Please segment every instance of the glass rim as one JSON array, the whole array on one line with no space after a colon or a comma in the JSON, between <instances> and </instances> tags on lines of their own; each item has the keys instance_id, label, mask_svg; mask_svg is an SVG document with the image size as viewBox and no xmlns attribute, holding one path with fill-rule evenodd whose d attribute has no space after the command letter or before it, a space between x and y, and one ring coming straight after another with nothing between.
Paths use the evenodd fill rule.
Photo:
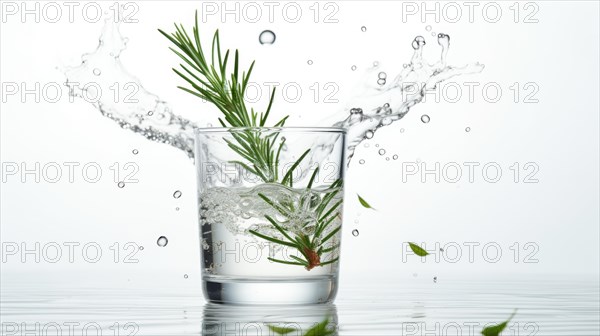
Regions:
<instances>
[{"instance_id":1,"label":"glass rim","mask_svg":"<svg viewBox=\"0 0 600 336\"><path fill-rule=\"evenodd\" d=\"M288 126L278 127L265 127L257 126L255 127L203 127L194 129L195 134L216 133L230 132L233 131L237 132L246 131L267 131L290 132L299 132L322 133L339 133L343 134L346 133L346 129L341 127L316 127L310 126L306 127L302 126L294 126L286 127Z\"/></svg>"}]
</instances>

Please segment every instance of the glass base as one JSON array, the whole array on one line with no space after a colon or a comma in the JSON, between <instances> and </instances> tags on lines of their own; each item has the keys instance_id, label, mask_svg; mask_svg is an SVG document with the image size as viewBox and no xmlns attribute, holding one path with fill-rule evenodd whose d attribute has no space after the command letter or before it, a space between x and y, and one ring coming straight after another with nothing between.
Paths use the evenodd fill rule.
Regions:
<instances>
[{"instance_id":1,"label":"glass base","mask_svg":"<svg viewBox=\"0 0 600 336\"><path fill-rule=\"evenodd\" d=\"M256 279L215 276L205 276L203 278L203 290L205 298L209 301L214 303L264 305L277 304L312 304L329 303L333 301L337 293L337 277L295 278Z\"/></svg>"}]
</instances>

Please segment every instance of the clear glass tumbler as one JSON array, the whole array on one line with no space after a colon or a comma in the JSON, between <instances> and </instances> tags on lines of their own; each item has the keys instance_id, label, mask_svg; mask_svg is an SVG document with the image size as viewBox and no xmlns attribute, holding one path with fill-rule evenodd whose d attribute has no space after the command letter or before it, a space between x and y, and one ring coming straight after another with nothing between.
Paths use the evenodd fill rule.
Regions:
<instances>
[{"instance_id":1,"label":"clear glass tumbler","mask_svg":"<svg viewBox=\"0 0 600 336\"><path fill-rule=\"evenodd\" d=\"M345 130L340 128L319 128L286 127L282 128L201 128L196 131L196 164L197 170L202 271L204 296L211 302L242 304L307 304L332 302L337 292L343 203L343 186L345 150Z\"/></svg>"}]
</instances>

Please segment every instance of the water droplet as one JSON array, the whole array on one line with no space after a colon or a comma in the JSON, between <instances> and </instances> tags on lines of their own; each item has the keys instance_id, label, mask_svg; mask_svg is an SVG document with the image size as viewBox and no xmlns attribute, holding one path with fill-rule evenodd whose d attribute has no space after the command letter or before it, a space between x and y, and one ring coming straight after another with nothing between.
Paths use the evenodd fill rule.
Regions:
<instances>
[{"instance_id":1,"label":"water droplet","mask_svg":"<svg viewBox=\"0 0 600 336\"><path fill-rule=\"evenodd\" d=\"M429 123L430 121L430 117L426 114L425 114L421 116L421 121L424 123Z\"/></svg>"},{"instance_id":2,"label":"water droplet","mask_svg":"<svg viewBox=\"0 0 600 336\"><path fill-rule=\"evenodd\" d=\"M148 111L147 115L150 116L151 116L155 113L152 111Z\"/></svg>"},{"instance_id":3,"label":"water droplet","mask_svg":"<svg viewBox=\"0 0 600 336\"><path fill-rule=\"evenodd\" d=\"M395 160L399 159L398 158L398 155L393 155L392 159L393 158Z\"/></svg>"},{"instance_id":4,"label":"water droplet","mask_svg":"<svg viewBox=\"0 0 600 336\"><path fill-rule=\"evenodd\" d=\"M403 128L401 128L400 131L400 133L404 133L405 129Z\"/></svg>"},{"instance_id":5,"label":"water droplet","mask_svg":"<svg viewBox=\"0 0 600 336\"><path fill-rule=\"evenodd\" d=\"M351 114L362 114L363 112L364 111L360 108L352 108L350 111Z\"/></svg>"},{"instance_id":6,"label":"water droplet","mask_svg":"<svg viewBox=\"0 0 600 336\"><path fill-rule=\"evenodd\" d=\"M382 86L386 84L386 79L382 78L380 78L377 80L377 84Z\"/></svg>"},{"instance_id":7,"label":"water droplet","mask_svg":"<svg viewBox=\"0 0 600 336\"><path fill-rule=\"evenodd\" d=\"M168 239L164 236L160 236L157 241L157 245L161 247L165 247L168 243Z\"/></svg>"},{"instance_id":8,"label":"water droplet","mask_svg":"<svg viewBox=\"0 0 600 336\"><path fill-rule=\"evenodd\" d=\"M184 279L188 279L189 276L186 274L184 274Z\"/></svg>"},{"instance_id":9,"label":"water droplet","mask_svg":"<svg viewBox=\"0 0 600 336\"><path fill-rule=\"evenodd\" d=\"M359 164L364 164L365 162L364 158L363 160L362 158L360 161L359 159Z\"/></svg>"},{"instance_id":10,"label":"water droplet","mask_svg":"<svg viewBox=\"0 0 600 336\"><path fill-rule=\"evenodd\" d=\"M378 74L378 78L383 78L383 79L387 78L387 74L384 72L379 72Z\"/></svg>"},{"instance_id":11,"label":"water droplet","mask_svg":"<svg viewBox=\"0 0 600 336\"><path fill-rule=\"evenodd\" d=\"M433 282L436 283L437 283L437 278L435 275L433 278Z\"/></svg>"},{"instance_id":12,"label":"water droplet","mask_svg":"<svg viewBox=\"0 0 600 336\"><path fill-rule=\"evenodd\" d=\"M419 49L426 44L424 37L420 36L417 36L413 41L412 45L413 49L417 50Z\"/></svg>"},{"instance_id":13,"label":"water droplet","mask_svg":"<svg viewBox=\"0 0 600 336\"><path fill-rule=\"evenodd\" d=\"M386 153L385 149L381 149L377 152L381 155L384 155Z\"/></svg>"},{"instance_id":14,"label":"water droplet","mask_svg":"<svg viewBox=\"0 0 600 336\"><path fill-rule=\"evenodd\" d=\"M466 132L470 132L471 130L471 128L470 127L466 127L465 130Z\"/></svg>"},{"instance_id":15,"label":"water droplet","mask_svg":"<svg viewBox=\"0 0 600 336\"><path fill-rule=\"evenodd\" d=\"M308 65L312 65L313 63L313 61L312 60L308 60L307 63Z\"/></svg>"},{"instance_id":16,"label":"water droplet","mask_svg":"<svg viewBox=\"0 0 600 336\"><path fill-rule=\"evenodd\" d=\"M351 68L352 72L353 71L357 70L357 68L354 64Z\"/></svg>"},{"instance_id":17,"label":"water droplet","mask_svg":"<svg viewBox=\"0 0 600 336\"><path fill-rule=\"evenodd\" d=\"M361 29L362 32L366 32L367 30L366 26L362 26Z\"/></svg>"},{"instance_id":18,"label":"water droplet","mask_svg":"<svg viewBox=\"0 0 600 336\"><path fill-rule=\"evenodd\" d=\"M124 188L125 184L122 180L121 182L118 182L117 186L120 188Z\"/></svg>"},{"instance_id":19,"label":"water droplet","mask_svg":"<svg viewBox=\"0 0 600 336\"><path fill-rule=\"evenodd\" d=\"M359 235L359 231L356 229L355 228L352 232L352 235L356 237L357 236Z\"/></svg>"},{"instance_id":20,"label":"water droplet","mask_svg":"<svg viewBox=\"0 0 600 336\"><path fill-rule=\"evenodd\" d=\"M136 149L133 149L132 152L135 156L136 155L140 152Z\"/></svg>"},{"instance_id":21,"label":"water droplet","mask_svg":"<svg viewBox=\"0 0 600 336\"><path fill-rule=\"evenodd\" d=\"M97 76L101 75L101 70L97 68L95 68L93 69L93 73L96 77Z\"/></svg>"},{"instance_id":22,"label":"water droplet","mask_svg":"<svg viewBox=\"0 0 600 336\"><path fill-rule=\"evenodd\" d=\"M182 192L178 190L173 193L173 197L177 199L181 197L182 196Z\"/></svg>"},{"instance_id":23,"label":"water droplet","mask_svg":"<svg viewBox=\"0 0 600 336\"><path fill-rule=\"evenodd\" d=\"M429 25L428 24L425 28L426 31L431 31L432 29L433 28Z\"/></svg>"},{"instance_id":24,"label":"water droplet","mask_svg":"<svg viewBox=\"0 0 600 336\"><path fill-rule=\"evenodd\" d=\"M272 44L275 42L276 38L276 36L274 32L270 30L265 30L259 34L259 42L262 44Z\"/></svg>"}]
</instances>

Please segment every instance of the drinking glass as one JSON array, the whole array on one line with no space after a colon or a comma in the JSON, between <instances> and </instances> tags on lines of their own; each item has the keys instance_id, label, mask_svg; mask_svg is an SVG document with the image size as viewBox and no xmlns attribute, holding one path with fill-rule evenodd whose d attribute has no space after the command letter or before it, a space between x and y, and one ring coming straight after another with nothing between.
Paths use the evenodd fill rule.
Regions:
<instances>
[{"instance_id":1,"label":"drinking glass","mask_svg":"<svg viewBox=\"0 0 600 336\"><path fill-rule=\"evenodd\" d=\"M209 302L241 304L308 304L333 302L337 292L343 205L343 180L345 168L345 132L343 128L301 127L274 128L258 127L254 128L201 128L196 131L196 155L203 292Z\"/></svg>"}]
</instances>

